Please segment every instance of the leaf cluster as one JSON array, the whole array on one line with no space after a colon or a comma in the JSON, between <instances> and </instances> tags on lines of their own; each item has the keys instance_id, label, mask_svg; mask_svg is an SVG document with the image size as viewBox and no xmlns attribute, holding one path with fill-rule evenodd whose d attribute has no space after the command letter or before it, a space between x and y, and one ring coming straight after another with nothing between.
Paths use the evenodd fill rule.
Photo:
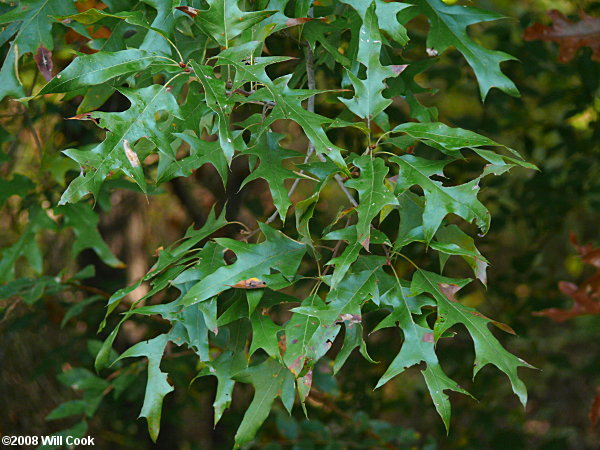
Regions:
<instances>
[{"instance_id":1,"label":"leaf cluster","mask_svg":"<svg viewBox=\"0 0 600 450\"><path fill-rule=\"evenodd\" d=\"M436 56L452 47L461 53L475 74L483 100L493 86L510 95L519 95L514 85L499 68L511 56L485 48L469 37L468 26L501 18L497 14L471 7L451 6L439 0L322 2L263 0L250 5L234 0L210 0L189 5L176 0L106 2L106 8L77 11L73 2L43 0L20 3L0 16L8 49L0 74L0 97L13 96L28 106L44 96L62 93L64 99L81 98L75 120L89 120L106 132L101 143L62 151L77 169L53 210L74 232L73 254L90 247L109 265L120 265L96 231L98 218L92 206L110 191L109 183L125 178L147 197L171 180L188 176L205 164L212 164L225 186L234 159L247 161L249 173L241 186L260 178L265 180L272 198L273 214L236 238L212 237L238 225L226 219L224 205L217 205L199 229L191 227L180 241L158 251L156 263L140 281L109 296L103 331L116 311L126 309L98 351L95 364L98 374L135 357L144 357L147 382L140 416L147 419L150 436L156 441L160 430L163 399L175 389L160 365L166 351L192 351L197 360L197 378L216 376L215 424L230 405L236 383L252 385L255 393L234 438L238 447L252 440L278 398L289 413L297 400L305 412L316 366L324 357L333 357L336 374L356 348L370 364L367 335L389 327L402 331L402 348L376 384L379 388L410 367L419 365L435 407L447 428L450 422L449 390L470 395L443 371L436 346L440 339L452 338L454 325L463 325L473 340L475 355L473 376L489 363L505 373L524 406L528 394L516 371L529 364L504 349L489 327L490 323L509 333L512 329L461 303L458 292L474 280L445 277L445 266L457 257L465 261L479 281L485 285L487 261L476 246L468 224L474 224L482 237L490 228L491 214L477 196L487 177L501 175L516 166L535 169L514 150L474 132L437 122L437 109L423 104L415 77L436 62ZM19 77L19 62L32 54L41 73L52 74L53 35L66 26L86 38L89 54L77 56L38 91L26 94ZM34 204L28 224L17 241L2 251L0 277L12 295L19 295L24 279L15 280L15 261L24 255L37 274L44 272L34 238L40 229L56 229L56 221ZM168 325L166 330L115 356L113 345L123 323L136 317L156 317ZM81 404L58 407L51 418L80 414L90 417L107 389L119 389L120 373L109 382L87 372L81 376L93 385ZM323 190L336 185L348 201L322 230L312 220L323 205ZM415 17L429 21L425 53L420 55L406 27ZM304 154L292 149L287 135L280 132L282 123L295 123L308 141ZM407 247L435 253L440 264L435 271L416 265L406 254ZM467 159L481 168L478 177L466 180L446 178L447 166L458 167ZM35 189L26 177L16 176L6 182L0 200ZM123 112L102 112L99 107L117 92L131 103ZM337 116L328 118L315 110L314 96L320 95L339 106ZM314 75L320 71L337 72L336 85L317 90ZM297 53L276 55L277 39L291 39ZM130 305L123 305L124 298L144 283L150 290ZM373 329L366 330L365 317L376 312L385 316ZM393 112L401 104L407 106L407 117L398 123ZM304 189L300 199L291 196L301 182ZM398 273L405 260L412 264L408 273ZM101 27L111 30L108 36L97 37Z\"/></svg>"}]
</instances>

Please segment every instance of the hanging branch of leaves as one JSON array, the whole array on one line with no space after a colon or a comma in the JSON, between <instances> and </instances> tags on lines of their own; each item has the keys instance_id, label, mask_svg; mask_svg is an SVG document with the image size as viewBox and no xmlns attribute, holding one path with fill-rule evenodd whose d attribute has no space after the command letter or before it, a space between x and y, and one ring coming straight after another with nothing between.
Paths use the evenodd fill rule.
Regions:
<instances>
[{"instance_id":1,"label":"hanging branch of leaves","mask_svg":"<svg viewBox=\"0 0 600 450\"><path fill-rule=\"evenodd\" d=\"M517 368L532 366L503 348L490 325L512 333L512 329L461 303L460 290L471 283L486 283L487 261L460 223L474 223L482 237L490 229L490 213L477 197L487 177L500 175L517 166L535 169L514 150L474 132L438 122L435 108L424 106L417 94L425 90L413 78L436 61L424 51L420 60L406 59L402 51L412 37L405 26L418 15L430 22L426 46L432 56L455 47L471 67L483 100L492 88L517 96L516 86L500 71L500 63L513 57L481 46L467 32L469 25L502 18L493 12L431 0L399 2L345 0L340 2L208 0L202 9L179 1L107 2L108 8L77 11L69 0L22 1L0 16L6 55L0 74L0 97L10 96L29 105L51 95L82 96L76 120L89 120L106 131L104 139L96 145L62 150L77 169L66 173L69 184L51 206L75 232L74 255L91 246L108 265L120 266L96 232L97 217L92 208L108 178L124 177L146 195L154 195L157 187L176 177L186 177L204 164L212 164L225 185L234 158L247 158L251 170L243 185L261 177L268 185L276 215L267 210L256 231L244 240L210 236L229 225L222 205L216 205L201 229L190 228L181 240L158 251L156 263L140 281L116 292L108 299L106 317L99 330L110 331L98 353L95 367L103 388L89 397L94 406L74 413L92 416L106 388L120 378L109 373L134 358L146 358L147 384L140 416L146 418L153 441L159 436L163 399L175 389L160 366L168 343L193 352L200 368L197 377L216 376L215 424L229 407L236 382L253 386L254 395L235 436L237 447L252 440L278 398L289 413L297 402L305 409L315 366L324 357L333 358L336 374L356 348L370 365L367 335L392 326L402 332L402 347L376 385L377 389L414 365L422 365L423 380L447 429L450 423L449 390L471 395L445 373L438 357L437 341L453 336L452 328L461 323L472 338L475 351L474 376L488 364L504 372L523 406L528 398ZM2 250L0 273L3 283L20 283L13 261L25 255L36 273L44 273L34 238L42 229L57 227L46 210L33 206L29 224L15 244ZM112 346L122 324L136 316L161 316L171 328L116 355ZM67 27L85 37L91 54L77 56L58 74L51 63L55 35ZM336 219L322 229L313 226L323 190L342 189L345 201ZM397 274L410 246L437 256L440 263L436 271L414 264L406 279ZM27 98L18 70L32 56L48 83ZM456 185L444 175L447 167L467 159L481 164L480 176ZM281 120L296 123L309 143L304 154L287 148L289 137L274 130ZM143 283L151 286L147 294L129 307L112 330L106 329L125 296ZM0 195L35 195L27 178L14 176ZM117 91L130 101L129 109L119 112L97 111L101 104ZM447 277L444 271L461 258L470 266L477 281ZM326 69L339 75L324 90L314 85L317 72ZM321 115L315 96L337 104L337 117ZM289 40L298 50L292 55L274 53L276 39ZM365 315L380 311L387 315L372 329L366 329ZM411 116L397 123L397 103L407 103ZM176 294L171 301L156 303L150 300L165 291ZM275 307L290 311L285 321L272 313ZM102 26L111 31L108 36L94 37ZM337 353L331 349L337 338L343 344Z\"/></svg>"}]
</instances>

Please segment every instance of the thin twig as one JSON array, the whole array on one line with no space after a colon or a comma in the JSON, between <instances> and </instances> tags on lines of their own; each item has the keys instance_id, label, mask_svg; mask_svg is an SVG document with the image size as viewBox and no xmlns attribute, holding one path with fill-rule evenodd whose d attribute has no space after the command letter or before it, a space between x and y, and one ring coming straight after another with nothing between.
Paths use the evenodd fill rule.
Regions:
<instances>
[{"instance_id":1,"label":"thin twig","mask_svg":"<svg viewBox=\"0 0 600 450\"><path fill-rule=\"evenodd\" d=\"M40 158L41 159L43 155L43 149L41 141L38 135L37 131L34 126L28 111L24 114L24 115L27 125L27 126L31 133L34 139L35 144L39 154Z\"/></svg>"},{"instance_id":2,"label":"thin twig","mask_svg":"<svg viewBox=\"0 0 600 450\"><path fill-rule=\"evenodd\" d=\"M339 186L346 196L350 202L354 207L358 207L358 203L348 189L344 184L342 177L338 174L335 175L335 180L336 180Z\"/></svg>"},{"instance_id":3,"label":"thin twig","mask_svg":"<svg viewBox=\"0 0 600 450\"><path fill-rule=\"evenodd\" d=\"M104 298L105 298L109 299L112 295L109 293L105 291L95 287L91 286L83 285L76 282L69 281L65 283L72 287L82 291L98 295Z\"/></svg>"},{"instance_id":4,"label":"thin twig","mask_svg":"<svg viewBox=\"0 0 600 450\"><path fill-rule=\"evenodd\" d=\"M234 90L226 90L226 95L230 96L234 94L239 94L243 96L248 97L257 92L253 90L249 91L242 89L238 88ZM247 103L259 104L273 107L277 104L273 101L270 101L267 100L263 101L250 101ZM227 86L230 87L230 85Z\"/></svg>"},{"instance_id":5,"label":"thin twig","mask_svg":"<svg viewBox=\"0 0 600 450\"><path fill-rule=\"evenodd\" d=\"M295 191L301 180L301 178L296 178L293 183L288 193L288 197L291 198L291 197ZM311 141L308 147L306 156L304 160L305 165L314 151L314 146ZM275 220L278 214L276 209L269 218L265 222L267 225ZM302 170L298 173L302 174L305 172Z\"/></svg>"},{"instance_id":6,"label":"thin twig","mask_svg":"<svg viewBox=\"0 0 600 450\"><path fill-rule=\"evenodd\" d=\"M22 298L18 297L7 307L5 308L4 312L3 317L0 321L0 324L7 321L13 310L22 302Z\"/></svg>"},{"instance_id":7,"label":"thin twig","mask_svg":"<svg viewBox=\"0 0 600 450\"><path fill-rule=\"evenodd\" d=\"M343 242L342 238L338 240L334 248L333 247L332 255L330 259L331 260L332 260L336 257ZM333 266L331 265L327 265L321 276L323 276L327 275L329 271ZM344 228L347 228L350 223L350 218L348 218L346 222L346 224Z\"/></svg>"},{"instance_id":8,"label":"thin twig","mask_svg":"<svg viewBox=\"0 0 600 450\"><path fill-rule=\"evenodd\" d=\"M315 90L316 86L314 68L314 55L308 41L305 46L307 78L308 89ZM350 202L355 208L358 204L343 182L342 177L337 173L334 178ZM315 98L314 95L308 98L307 110L310 112L314 112L315 108ZM317 156L323 162L327 161L321 153ZM312 13L312 7L309 13L309 18Z\"/></svg>"},{"instance_id":9,"label":"thin twig","mask_svg":"<svg viewBox=\"0 0 600 450\"><path fill-rule=\"evenodd\" d=\"M306 64L307 80L308 89L312 90L316 89L314 62L314 54L308 42L304 43ZM343 179L338 173L334 177L340 188L354 207L358 207L358 204L344 183ZM315 145L309 140L306 156L303 163L306 164L311 156L315 151ZM311 95L308 99L307 104L307 111L314 113L315 109L315 95ZM295 191L302 178L296 178L288 192L289 199ZM272 223L278 217L278 212L276 209L265 221L266 224ZM252 92L236 89L234 92L247 96L252 94ZM247 240L259 231L258 228L246 236ZM325 162L326 160L323 154L318 154L320 161ZM312 17L312 7L309 11L309 17ZM298 173L303 174L305 170L302 170Z\"/></svg>"},{"instance_id":10,"label":"thin twig","mask_svg":"<svg viewBox=\"0 0 600 450\"><path fill-rule=\"evenodd\" d=\"M308 89L315 89L314 68L314 57L311 48L306 45L306 65L308 84ZM306 155L303 163L306 164L315 150L314 144L310 141L309 142ZM294 181L288 192L288 196L290 199L297 188L302 178L296 178ZM307 109L310 112L314 112L315 96L313 95L308 98ZM265 221L266 224L272 223L278 217L278 212L276 209ZM249 92L238 90L234 91L243 95L250 94ZM258 232L259 229L256 229L246 237L249 238ZM300 170L300 174L304 174L304 170Z\"/></svg>"},{"instance_id":11,"label":"thin twig","mask_svg":"<svg viewBox=\"0 0 600 450\"><path fill-rule=\"evenodd\" d=\"M24 110L23 114L27 127L30 131L34 139L37 149L39 153L40 161L43 156L43 152L42 145L30 115L28 105ZM28 93L29 98L32 94L33 90L37 81L39 71L36 70L34 73L34 77Z\"/></svg>"}]
</instances>

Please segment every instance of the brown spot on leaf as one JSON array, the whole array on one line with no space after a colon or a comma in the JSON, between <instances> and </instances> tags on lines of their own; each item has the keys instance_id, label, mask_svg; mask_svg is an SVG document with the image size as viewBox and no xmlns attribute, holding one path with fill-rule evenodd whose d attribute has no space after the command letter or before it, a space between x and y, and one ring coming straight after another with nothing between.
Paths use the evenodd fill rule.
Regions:
<instances>
[{"instance_id":1,"label":"brown spot on leaf","mask_svg":"<svg viewBox=\"0 0 600 450\"><path fill-rule=\"evenodd\" d=\"M453 284L441 283L440 282L438 286L440 290L449 300L453 302L457 302L455 295L461 288L460 286Z\"/></svg>"},{"instance_id":2,"label":"brown spot on leaf","mask_svg":"<svg viewBox=\"0 0 600 450\"><path fill-rule=\"evenodd\" d=\"M304 365L305 356L301 355L296 358L289 367L290 371L296 376L298 376Z\"/></svg>"},{"instance_id":3,"label":"brown spot on leaf","mask_svg":"<svg viewBox=\"0 0 600 450\"><path fill-rule=\"evenodd\" d=\"M504 323L497 321L493 320L481 313L477 311L469 311L469 313L473 315L487 320L496 326L500 329L510 334L516 335L516 332L508 325Z\"/></svg>"},{"instance_id":4,"label":"brown spot on leaf","mask_svg":"<svg viewBox=\"0 0 600 450\"><path fill-rule=\"evenodd\" d=\"M391 66L394 73L394 74L398 75L402 73L408 66L409 65L393 65Z\"/></svg>"},{"instance_id":5,"label":"brown spot on leaf","mask_svg":"<svg viewBox=\"0 0 600 450\"><path fill-rule=\"evenodd\" d=\"M189 16L193 18L194 18L199 14L200 10L197 9L189 6L179 6L174 9L176 9L183 12Z\"/></svg>"},{"instance_id":6,"label":"brown spot on leaf","mask_svg":"<svg viewBox=\"0 0 600 450\"><path fill-rule=\"evenodd\" d=\"M300 18L289 18L285 23L287 27L291 27L309 22L310 21L314 19L307 17L302 17Z\"/></svg>"},{"instance_id":7,"label":"brown spot on leaf","mask_svg":"<svg viewBox=\"0 0 600 450\"><path fill-rule=\"evenodd\" d=\"M34 55L34 59L40 72L46 81L48 81L54 77L53 70L52 52L48 49L40 45L37 50L36 54Z\"/></svg>"},{"instance_id":8,"label":"brown spot on leaf","mask_svg":"<svg viewBox=\"0 0 600 450\"><path fill-rule=\"evenodd\" d=\"M368 236L363 240L362 239L361 244L365 250L369 251L370 240L370 236Z\"/></svg>"},{"instance_id":9,"label":"brown spot on leaf","mask_svg":"<svg viewBox=\"0 0 600 450\"><path fill-rule=\"evenodd\" d=\"M434 337L433 333L427 333L423 335L422 340L424 342L430 343L434 343Z\"/></svg>"},{"instance_id":10,"label":"brown spot on leaf","mask_svg":"<svg viewBox=\"0 0 600 450\"><path fill-rule=\"evenodd\" d=\"M362 316L359 314L351 314L347 313L345 314L341 314L339 317L337 322L342 322L346 321L350 322L350 324L356 323L360 323L362 320Z\"/></svg>"},{"instance_id":11,"label":"brown spot on leaf","mask_svg":"<svg viewBox=\"0 0 600 450\"><path fill-rule=\"evenodd\" d=\"M129 140L124 140L123 143L125 154L128 160L133 168L136 168L140 166L140 162L138 157L131 147L128 141Z\"/></svg>"},{"instance_id":12,"label":"brown spot on leaf","mask_svg":"<svg viewBox=\"0 0 600 450\"><path fill-rule=\"evenodd\" d=\"M92 117L91 113L85 113L70 117L65 120L90 120L97 124L98 126L99 122L97 118Z\"/></svg>"},{"instance_id":13,"label":"brown spot on leaf","mask_svg":"<svg viewBox=\"0 0 600 450\"><path fill-rule=\"evenodd\" d=\"M502 322L492 320L491 322L497 327L502 330L510 334L515 335L516 335L516 332L509 325Z\"/></svg>"},{"instance_id":14,"label":"brown spot on leaf","mask_svg":"<svg viewBox=\"0 0 600 450\"><path fill-rule=\"evenodd\" d=\"M281 354L284 355L287 349L287 339L285 335L281 335L278 339L278 347L280 351Z\"/></svg>"},{"instance_id":15,"label":"brown spot on leaf","mask_svg":"<svg viewBox=\"0 0 600 450\"><path fill-rule=\"evenodd\" d=\"M257 278L253 277L254 278L248 278L250 279L240 281L233 285L227 285L234 288L249 289L254 289L263 288L267 286L266 282Z\"/></svg>"},{"instance_id":16,"label":"brown spot on leaf","mask_svg":"<svg viewBox=\"0 0 600 450\"><path fill-rule=\"evenodd\" d=\"M312 385L313 370L311 369L309 369L304 377L302 377L302 380L303 384L309 387Z\"/></svg>"}]
</instances>

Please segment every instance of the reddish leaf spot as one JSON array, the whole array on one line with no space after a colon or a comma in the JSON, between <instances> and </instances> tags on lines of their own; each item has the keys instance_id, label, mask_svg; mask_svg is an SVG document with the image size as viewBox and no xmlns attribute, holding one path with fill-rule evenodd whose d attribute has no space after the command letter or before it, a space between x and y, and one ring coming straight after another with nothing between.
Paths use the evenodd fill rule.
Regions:
<instances>
[{"instance_id":1,"label":"reddish leaf spot","mask_svg":"<svg viewBox=\"0 0 600 450\"><path fill-rule=\"evenodd\" d=\"M516 335L516 332L509 325L498 321L493 321L492 319L492 322L495 326L504 331L510 334L515 335Z\"/></svg>"},{"instance_id":2,"label":"reddish leaf spot","mask_svg":"<svg viewBox=\"0 0 600 450\"><path fill-rule=\"evenodd\" d=\"M409 65L391 65L393 72L397 75L401 74L408 66Z\"/></svg>"},{"instance_id":3,"label":"reddish leaf spot","mask_svg":"<svg viewBox=\"0 0 600 450\"><path fill-rule=\"evenodd\" d=\"M290 371L296 376L299 374L304 365L304 358L303 354L295 359L289 367Z\"/></svg>"},{"instance_id":4,"label":"reddish leaf spot","mask_svg":"<svg viewBox=\"0 0 600 450\"><path fill-rule=\"evenodd\" d=\"M433 333L427 333L423 335L422 340L424 342L430 343L434 343L434 337Z\"/></svg>"},{"instance_id":5,"label":"reddish leaf spot","mask_svg":"<svg viewBox=\"0 0 600 450\"><path fill-rule=\"evenodd\" d=\"M240 281L233 285L227 285L234 288L249 289L254 289L263 288L267 286L266 282L257 278L252 277L254 278L248 278L250 279Z\"/></svg>"},{"instance_id":6,"label":"reddish leaf spot","mask_svg":"<svg viewBox=\"0 0 600 450\"><path fill-rule=\"evenodd\" d=\"M40 45L37 50L36 54L34 55L34 59L40 72L46 81L48 81L53 78L53 69L52 52L48 49Z\"/></svg>"},{"instance_id":7,"label":"reddish leaf spot","mask_svg":"<svg viewBox=\"0 0 600 450\"><path fill-rule=\"evenodd\" d=\"M362 241L361 240L361 244L365 250L370 251L369 249L370 241L370 236L367 237L367 238Z\"/></svg>"},{"instance_id":8,"label":"reddish leaf spot","mask_svg":"<svg viewBox=\"0 0 600 450\"><path fill-rule=\"evenodd\" d=\"M313 372L311 368L302 379L303 384L308 387L311 387L312 383Z\"/></svg>"},{"instance_id":9,"label":"reddish leaf spot","mask_svg":"<svg viewBox=\"0 0 600 450\"><path fill-rule=\"evenodd\" d=\"M99 124L99 122L96 118L92 117L91 113L84 113L65 119L68 120L90 120L97 124Z\"/></svg>"},{"instance_id":10,"label":"reddish leaf spot","mask_svg":"<svg viewBox=\"0 0 600 450\"><path fill-rule=\"evenodd\" d=\"M440 290L449 300L453 302L457 302L455 295L461 288L460 286L454 284L440 283L438 286Z\"/></svg>"},{"instance_id":11,"label":"reddish leaf spot","mask_svg":"<svg viewBox=\"0 0 600 450\"><path fill-rule=\"evenodd\" d=\"M307 17L303 17L301 18L289 18L285 23L287 27L291 27L309 22L310 21L314 19Z\"/></svg>"},{"instance_id":12,"label":"reddish leaf spot","mask_svg":"<svg viewBox=\"0 0 600 450\"><path fill-rule=\"evenodd\" d=\"M176 9L183 12L193 18L194 18L199 14L200 10L197 9L189 6L179 6L174 9Z\"/></svg>"}]
</instances>

